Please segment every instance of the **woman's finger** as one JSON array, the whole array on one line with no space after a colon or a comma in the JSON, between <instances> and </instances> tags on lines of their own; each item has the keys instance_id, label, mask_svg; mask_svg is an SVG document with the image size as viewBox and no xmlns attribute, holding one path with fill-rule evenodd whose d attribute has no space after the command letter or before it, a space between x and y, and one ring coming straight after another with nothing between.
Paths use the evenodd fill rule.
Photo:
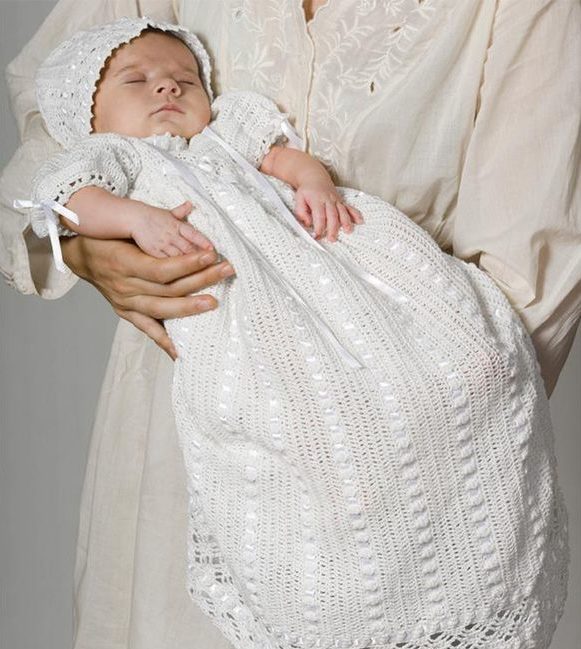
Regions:
<instances>
[{"instance_id":1,"label":"woman's finger","mask_svg":"<svg viewBox=\"0 0 581 649\"><path fill-rule=\"evenodd\" d=\"M137 278L130 278L130 282L128 282L128 292L125 293L126 297L133 297L137 295L148 295L162 297L180 297L187 296L207 288L235 274L234 269L227 274L224 274L230 265L226 260L217 264L214 264L185 277L181 277L169 283L162 283L154 282Z\"/></svg>"},{"instance_id":2,"label":"woman's finger","mask_svg":"<svg viewBox=\"0 0 581 649\"><path fill-rule=\"evenodd\" d=\"M127 261L129 274L135 277L160 284L165 284L200 271L215 263L218 257L215 251L196 250L180 257L167 257L163 259L156 259L140 251L138 256Z\"/></svg>"},{"instance_id":3,"label":"woman's finger","mask_svg":"<svg viewBox=\"0 0 581 649\"><path fill-rule=\"evenodd\" d=\"M347 209L345 205L341 203L337 203L337 209L338 209L341 226L345 232L350 233L353 231L353 227L350 214Z\"/></svg>"},{"instance_id":4,"label":"woman's finger","mask_svg":"<svg viewBox=\"0 0 581 649\"><path fill-rule=\"evenodd\" d=\"M201 313L219 305L216 298L207 294L192 294L225 280L226 260L219 260L219 255L214 251L197 251L176 257L156 258L144 252L133 242L122 240L101 240L79 235L62 241L63 258L76 274L95 286L115 309L124 312L134 311L155 319L173 318Z\"/></svg>"},{"instance_id":5,"label":"woman's finger","mask_svg":"<svg viewBox=\"0 0 581 649\"><path fill-rule=\"evenodd\" d=\"M181 317L198 314L211 310L218 305L217 301L212 296L203 294L174 298L142 295L124 299L124 304L127 310L134 311L158 320Z\"/></svg>"},{"instance_id":6,"label":"woman's finger","mask_svg":"<svg viewBox=\"0 0 581 649\"><path fill-rule=\"evenodd\" d=\"M134 270L134 276L155 282L165 284L173 281L179 278L190 275L206 268L218 260L218 254L214 251L194 251L183 256L166 258L162 260L156 260L149 257L140 257L139 261Z\"/></svg>"},{"instance_id":7,"label":"woman's finger","mask_svg":"<svg viewBox=\"0 0 581 649\"><path fill-rule=\"evenodd\" d=\"M120 317L125 319L148 336L152 340L175 361L177 357L177 351L163 324L154 318L138 312L119 309L114 310Z\"/></svg>"}]
</instances>

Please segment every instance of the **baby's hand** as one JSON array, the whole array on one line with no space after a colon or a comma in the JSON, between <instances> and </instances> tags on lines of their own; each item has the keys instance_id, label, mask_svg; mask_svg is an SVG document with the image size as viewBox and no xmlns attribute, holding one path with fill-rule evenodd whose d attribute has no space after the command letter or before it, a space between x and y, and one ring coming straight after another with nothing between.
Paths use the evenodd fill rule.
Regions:
<instances>
[{"instance_id":1,"label":"baby's hand","mask_svg":"<svg viewBox=\"0 0 581 649\"><path fill-rule=\"evenodd\" d=\"M364 219L358 209L345 204L333 185L326 182L315 182L311 184L303 184L296 190L296 217L307 227L313 226L315 238L319 239L326 230L328 241L333 242L337 241L338 230L341 226L347 233L353 232L353 223L362 224Z\"/></svg>"},{"instance_id":2,"label":"baby's hand","mask_svg":"<svg viewBox=\"0 0 581 649\"><path fill-rule=\"evenodd\" d=\"M145 252L159 258L179 255L190 252L196 247L213 250L213 246L211 242L191 225L183 220L192 210L192 204L188 201L171 210L159 208L137 201L133 201L135 205L132 215L131 236L139 247Z\"/></svg>"}]
</instances>

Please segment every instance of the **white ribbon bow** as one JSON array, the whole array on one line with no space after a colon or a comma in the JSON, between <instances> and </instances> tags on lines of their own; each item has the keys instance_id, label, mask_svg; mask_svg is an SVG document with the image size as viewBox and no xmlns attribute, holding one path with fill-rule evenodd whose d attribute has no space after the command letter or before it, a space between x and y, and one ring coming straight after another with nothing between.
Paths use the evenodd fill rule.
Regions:
<instances>
[{"instance_id":1,"label":"white ribbon bow","mask_svg":"<svg viewBox=\"0 0 581 649\"><path fill-rule=\"evenodd\" d=\"M79 219L76 213L53 200L43 200L38 203L28 200L13 200L13 208L41 208L44 214L52 249L53 256L56 268L61 272L66 272L67 268L63 260L58 231L58 218L55 213L56 212L60 214L79 226Z\"/></svg>"}]
</instances>

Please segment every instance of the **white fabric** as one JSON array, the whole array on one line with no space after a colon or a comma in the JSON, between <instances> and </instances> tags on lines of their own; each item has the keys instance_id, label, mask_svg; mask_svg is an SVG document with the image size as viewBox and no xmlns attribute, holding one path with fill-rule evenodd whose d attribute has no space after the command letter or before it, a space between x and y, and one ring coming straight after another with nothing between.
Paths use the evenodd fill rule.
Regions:
<instances>
[{"instance_id":1,"label":"white fabric","mask_svg":"<svg viewBox=\"0 0 581 649\"><path fill-rule=\"evenodd\" d=\"M334 128L335 140L348 149L342 169L343 183L377 194L395 205L428 231L443 248L464 259L472 259L502 287L533 337L548 393L552 391L570 347L579 318L579 162L575 154L581 101L581 9L577 0L515 0L468 2L437 0L433 4L437 21L415 34L401 58L406 74L383 81L382 93L340 96L341 123L326 123L324 113L310 113L311 107L326 100L337 106L331 86L343 87L342 72L364 68L370 59L366 46L337 50L327 57L336 35L356 20L368 38L385 34L388 23L395 28L420 7L411 1L329 2L307 27L297 0L212 2L199 0L96 0L90 3L62 0L6 71L13 109L23 143L0 176L0 268L10 285L22 293L57 299L73 286L78 277L55 272L48 240L33 235L27 216L11 209L13 198L30 196L32 174L58 147L46 134L35 103L33 77L38 65L56 45L76 31L126 15L144 14L182 23L201 35L215 62L214 89L253 89L273 97L308 137L312 129ZM114 340L94 426L81 505L75 576L75 649L227 649L231 646L190 601L183 583L186 496L183 464L172 421L169 389L173 362L139 331L122 319ZM532 301L520 300L522 268L527 270L536 295Z\"/></svg>"},{"instance_id":2,"label":"white fabric","mask_svg":"<svg viewBox=\"0 0 581 649\"><path fill-rule=\"evenodd\" d=\"M339 188L347 203L360 209L366 222L331 245L298 235L261 186L265 178L256 171L269 147L282 136L285 117L267 97L241 91L226 93L214 102L210 131L173 146L177 174L171 174L171 156L155 151L169 140L92 136L53 161L58 173L43 178L43 187L67 202L81 161L88 170L99 159L86 156L100 145L138 153L142 163L131 170L131 197L168 208L189 199L200 208L190 220L236 268L236 277L210 290L222 307L204 315L165 321L178 353L173 380L173 400L190 501L187 543L189 593L237 649L375 646L388 649L403 641L412 649L429 645L435 649L506 646L516 649L548 647L566 597L568 555L566 515L557 479L548 404L530 336L503 293L481 269L443 253L427 233L393 206L358 190ZM270 179L283 204L293 205L293 190L283 182ZM228 153L232 147L245 162L238 166ZM325 334L326 325L339 343L339 349Z\"/></svg>"},{"instance_id":3,"label":"white fabric","mask_svg":"<svg viewBox=\"0 0 581 649\"><path fill-rule=\"evenodd\" d=\"M65 170L61 168L61 161L64 157L70 164L74 158L57 155L49 159L37 172L32 181L32 200L37 202L47 197L64 205L73 193L82 187L89 185L105 188L116 196L125 196L131 188L140 169L140 158L130 148L125 151L106 146L108 142L115 143L115 134L100 134L98 138L90 138L85 141L81 150L77 146L74 166L68 164ZM47 235L46 223L43 212L33 208L30 218L32 228L37 236L43 237ZM59 235L72 236L74 232L58 222ZM92 162L90 168L88 162Z\"/></svg>"},{"instance_id":4,"label":"white fabric","mask_svg":"<svg viewBox=\"0 0 581 649\"><path fill-rule=\"evenodd\" d=\"M38 203L26 199L24 200L15 200L12 205L18 209L24 208L36 210L41 215L40 222L42 225L42 230L49 236L53 254L55 265L60 272L66 272L66 266L63 260L59 237L59 228L60 224L57 214L63 215L73 222L79 225L79 220L77 214L68 209L53 199L46 199L42 200Z\"/></svg>"}]
</instances>

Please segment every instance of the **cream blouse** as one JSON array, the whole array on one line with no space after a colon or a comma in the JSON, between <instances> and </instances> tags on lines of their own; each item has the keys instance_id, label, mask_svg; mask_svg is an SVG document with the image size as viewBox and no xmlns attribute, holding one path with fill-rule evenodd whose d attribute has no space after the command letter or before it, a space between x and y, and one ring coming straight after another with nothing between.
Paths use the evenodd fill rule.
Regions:
<instances>
[{"instance_id":1,"label":"cream blouse","mask_svg":"<svg viewBox=\"0 0 581 649\"><path fill-rule=\"evenodd\" d=\"M328 166L339 184L353 186L392 202L430 233L442 248L467 261L474 261L496 281L521 316L536 346L548 391L552 390L571 344L581 313L581 243L578 133L581 119L581 8L576 0L526 0L463 2L456 0L329 0L306 25L301 0L227 0L209 3L203 0L173 1L178 18L202 37L215 61L215 90L252 89L274 98L293 118L313 154ZM59 276L48 261L46 243L35 241L25 217L8 208L14 196L26 193L33 168L57 146L48 141L36 109L31 78L37 65L60 38L88 24L139 11L175 19L168 0L101 2L83 16L72 0L62 0L36 36L6 70L14 108L24 143L3 173L0 188L2 203L0 267L9 282L22 292L57 298L69 289L77 278Z\"/></svg>"}]
</instances>

